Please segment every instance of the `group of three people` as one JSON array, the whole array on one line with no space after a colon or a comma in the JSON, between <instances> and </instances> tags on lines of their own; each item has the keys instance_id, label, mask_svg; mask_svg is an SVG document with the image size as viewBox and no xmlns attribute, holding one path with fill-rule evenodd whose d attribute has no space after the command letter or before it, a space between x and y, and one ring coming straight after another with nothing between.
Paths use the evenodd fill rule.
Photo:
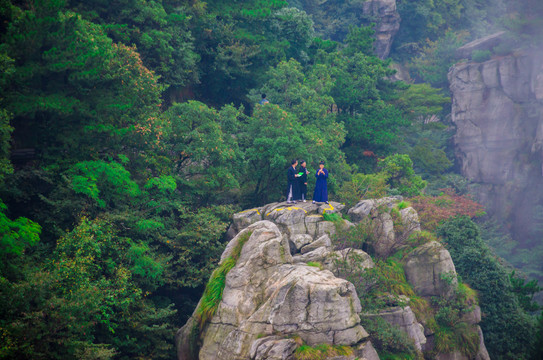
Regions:
<instances>
[{"instance_id":1,"label":"group of three people","mask_svg":"<svg viewBox=\"0 0 543 360\"><path fill-rule=\"evenodd\" d=\"M287 188L287 204L291 204L300 201L306 202L307 194L307 175L310 173L306 166L306 163L303 159L300 163L300 169L296 168L298 164L298 160L292 160L291 165L287 172L288 187ZM316 182L313 198L313 203L320 202L324 202L328 205L327 181L328 175L328 170L324 168L324 161L319 162L319 169L315 172Z\"/></svg>"}]
</instances>

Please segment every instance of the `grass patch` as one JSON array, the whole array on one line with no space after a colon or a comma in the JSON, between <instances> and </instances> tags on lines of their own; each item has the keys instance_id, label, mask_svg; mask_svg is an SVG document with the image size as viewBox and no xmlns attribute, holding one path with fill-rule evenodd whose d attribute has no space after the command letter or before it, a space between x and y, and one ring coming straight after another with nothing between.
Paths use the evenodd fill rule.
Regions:
<instances>
[{"instance_id":1,"label":"grass patch","mask_svg":"<svg viewBox=\"0 0 543 360\"><path fill-rule=\"evenodd\" d=\"M472 359L477 354L479 346L479 336L475 326L473 326L464 322L460 322L451 327L452 326L439 326L435 333L435 350L441 353L449 353L458 350L463 354Z\"/></svg>"},{"instance_id":2,"label":"grass patch","mask_svg":"<svg viewBox=\"0 0 543 360\"><path fill-rule=\"evenodd\" d=\"M478 305L479 301L477 292L469 286L469 285L462 282L458 283L457 291L456 293L459 301L465 306Z\"/></svg>"},{"instance_id":3,"label":"grass patch","mask_svg":"<svg viewBox=\"0 0 543 360\"><path fill-rule=\"evenodd\" d=\"M408 239L408 245L412 248L414 248L429 242L434 241L439 241L437 237L432 233L428 231L424 230L420 231L416 231L410 234L409 238Z\"/></svg>"},{"instance_id":4,"label":"grass patch","mask_svg":"<svg viewBox=\"0 0 543 360\"><path fill-rule=\"evenodd\" d=\"M307 263L308 266L315 267L319 268L321 270L323 269L323 265L319 262L313 262L311 261Z\"/></svg>"},{"instance_id":5,"label":"grass patch","mask_svg":"<svg viewBox=\"0 0 543 360\"><path fill-rule=\"evenodd\" d=\"M244 245L251 236L251 232L245 232L239 239L231 254L218 268L214 270L207 284L199 306L196 313L199 315L199 327L201 332L207 323L214 315L221 300L225 284L226 274L235 266Z\"/></svg>"},{"instance_id":6,"label":"grass patch","mask_svg":"<svg viewBox=\"0 0 543 360\"><path fill-rule=\"evenodd\" d=\"M414 360L416 359L415 355L410 354L405 352L401 353L379 352L378 352L378 353L380 360Z\"/></svg>"},{"instance_id":7,"label":"grass patch","mask_svg":"<svg viewBox=\"0 0 543 360\"><path fill-rule=\"evenodd\" d=\"M398 210L402 210L407 208L412 206L411 205L408 201L402 201L398 203L397 204L396 206Z\"/></svg>"},{"instance_id":8,"label":"grass patch","mask_svg":"<svg viewBox=\"0 0 543 360\"><path fill-rule=\"evenodd\" d=\"M336 356L350 356L354 353L352 348L348 346L341 346L324 344L320 344L313 347L306 345L302 345L296 349L295 356L295 360L324 360Z\"/></svg>"},{"instance_id":9,"label":"grass patch","mask_svg":"<svg viewBox=\"0 0 543 360\"><path fill-rule=\"evenodd\" d=\"M434 332L437 328L437 324L435 318L435 311L427 300L421 297L417 296L410 297L409 305L416 317L418 321Z\"/></svg>"},{"instance_id":10,"label":"grass patch","mask_svg":"<svg viewBox=\"0 0 543 360\"><path fill-rule=\"evenodd\" d=\"M326 211L323 215L324 222L325 221L329 221L334 223L335 224L343 222L343 218L342 218L341 214L337 213L326 213Z\"/></svg>"}]
</instances>

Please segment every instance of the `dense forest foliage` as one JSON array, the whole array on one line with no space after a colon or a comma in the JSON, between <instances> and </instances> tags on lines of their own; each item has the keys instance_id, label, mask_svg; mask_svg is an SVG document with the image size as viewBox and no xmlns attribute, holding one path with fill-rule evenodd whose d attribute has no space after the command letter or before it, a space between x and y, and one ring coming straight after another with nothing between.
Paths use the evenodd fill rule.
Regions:
<instances>
[{"instance_id":1,"label":"dense forest foliage","mask_svg":"<svg viewBox=\"0 0 543 360\"><path fill-rule=\"evenodd\" d=\"M451 51L466 37L479 35L496 16L504 16L503 25L519 32L540 28L541 8L538 1L509 4L499 0L488 3L476 0L398 1L403 26L391 57L408 62L419 80L428 83L410 84L391 81L390 60L381 60L373 54L373 30L354 21L337 42L315 27L320 21L284 0L198 1L0 0L0 359L172 359L175 354L173 335L191 314L225 245L224 234L236 209L282 200L286 167L292 157L306 159L311 170L323 159L330 171L330 195L346 203L376 195L397 194L422 197L421 203L432 206L432 196L445 196L440 189L453 187L459 196L466 194L465 180L452 172L454 160L450 146L451 128L447 121L448 96L442 76L451 62ZM538 332L532 295L540 289L502 265L482 242L476 226L467 218L442 223L436 231L448 242L462 278L482 294L481 305L488 315L482 325L492 359L529 359L541 341L541 319ZM271 104L257 105L261 93L266 93ZM462 244L461 232L469 232L471 244ZM473 257L484 265L471 270ZM425 121L434 114L442 121Z\"/></svg>"}]
</instances>

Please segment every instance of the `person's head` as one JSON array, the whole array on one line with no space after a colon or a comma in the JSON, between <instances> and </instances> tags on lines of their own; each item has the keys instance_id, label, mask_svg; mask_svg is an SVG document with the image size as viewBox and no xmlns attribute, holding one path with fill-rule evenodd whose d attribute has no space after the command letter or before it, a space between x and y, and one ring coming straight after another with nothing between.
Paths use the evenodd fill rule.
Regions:
<instances>
[{"instance_id":1,"label":"person's head","mask_svg":"<svg viewBox=\"0 0 543 360\"><path fill-rule=\"evenodd\" d=\"M300 163L300 164L302 167L306 167L306 161L305 160L301 160Z\"/></svg>"},{"instance_id":2,"label":"person's head","mask_svg":"<svg viewBox=\"0 0 543 360\"><path fill-rule=\"evenodd\" d=\"M261 95L262 99L266 99L266 94L264 93Z\"/></svg>"},{"instance_id":3,"label":"person's head","mask_svg":"<svg viewBox=\"0 0 543 360\"><path fill-rule=\"evenodd\" d=\"M292 167L293 166L296 166L298 163L297 159L293 159L291 162Z\"/></svg>"},{"instance_id":4,"label":"person's head","mask_svg":"<svg viewBox=\"0 0 543 360\"><path fill-rule=\"evenodd\" d=\"M320 169L323 169L325 164L324 161L320 161L319 166Z\"/></svg>"}]
</instances>

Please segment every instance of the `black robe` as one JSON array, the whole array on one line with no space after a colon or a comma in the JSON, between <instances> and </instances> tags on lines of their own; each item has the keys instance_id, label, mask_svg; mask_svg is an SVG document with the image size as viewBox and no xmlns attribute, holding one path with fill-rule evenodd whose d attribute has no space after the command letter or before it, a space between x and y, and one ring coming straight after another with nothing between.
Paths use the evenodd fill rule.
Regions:
<instances>
[{"instance_id":1,"label":"black robe","mask_svg":"<svg viewBox=\"0 0 543 360\"><path fill-rule=\"evenodd\" d=\"M286 193L287 201L289 200L289 193L292 196L290 200L298 200L300 199L300 195L298 178L295 176L298 172L293 166L289 166L287 173L287 180L288 182L287 189Z\"/></svg>"},{"instance_id":2,"label":"black robe","mask_svg":"<svg viewBox=\"0 0 543 360\"><path fill-rule=\"evenodd\" d=\"M300 190L300 199L305 200L307 199L307 184L306 186L307 180L307 176L308 172L307 167L300 166L299 172L300 172L304 173L298 178Z\"/></svg>"}]
</instances>

